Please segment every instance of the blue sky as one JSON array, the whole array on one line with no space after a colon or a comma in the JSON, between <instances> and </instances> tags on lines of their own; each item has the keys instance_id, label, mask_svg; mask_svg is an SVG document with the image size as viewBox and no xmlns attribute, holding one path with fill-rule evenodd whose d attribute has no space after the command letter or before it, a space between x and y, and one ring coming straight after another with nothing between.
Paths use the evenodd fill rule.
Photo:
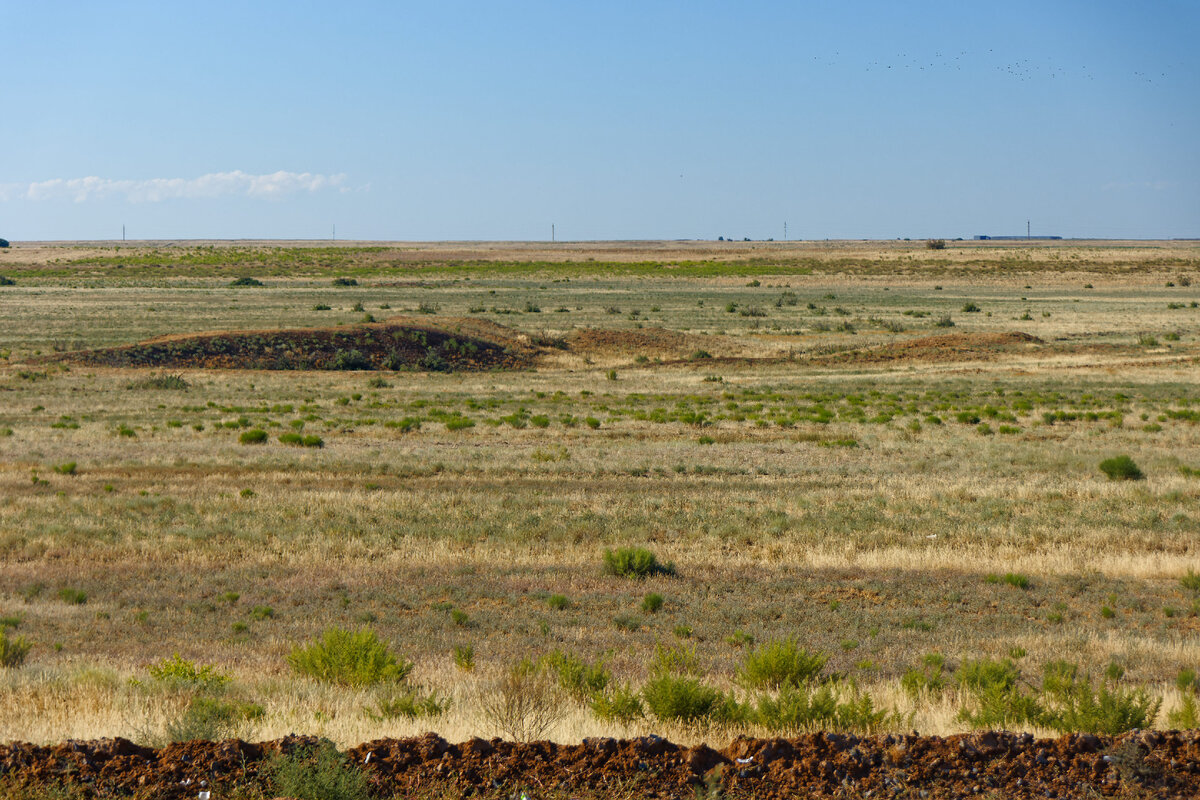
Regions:
<instances>
[{"instance_id":1,"label":"blue sky","mask_svg":"<svg viewBox=\"0 0 1200 800\"><path fill-rule=\"evenodd\" d=\"M0 39L0 235L16 240L118 238L124 223L131 238L319 238L374 239L546 239L554 223L559 239L782 237L785 220L790 238L883 238L1022 233L1029 218L1036 233L1081 237L1200 237L1200 3L1194 2L724 2L218 2L47 2L7 4Z\"/></svg>"}]
</instances>

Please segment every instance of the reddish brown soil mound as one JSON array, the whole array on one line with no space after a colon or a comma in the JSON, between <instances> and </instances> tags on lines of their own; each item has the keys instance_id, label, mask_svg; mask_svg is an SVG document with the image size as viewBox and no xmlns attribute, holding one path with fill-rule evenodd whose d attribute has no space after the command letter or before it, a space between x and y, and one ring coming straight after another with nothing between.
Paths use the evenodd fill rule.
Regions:
<instances>
[{"instance_id":1,"label":"reddish brown soil mound","mask_svg":"<svg viewBox=\"0 0 1200 800\"><path fill-rule=\"evenodd\" d=\"M935 362L966 361L987 359L1003 353L1023 350L1045 343L1040 338L1021 332L1005 332L1001 333L968 333L948 334L919 338L872 347L834 353L815 357L813 361L837 363L846 362L875 363L905 360Z\"/></svg>"},{"instance_id":2,"label":"reddish brown soil mound","mask_svg":"<svg viewBox=\"0 0 1200 800\"><path fill-rule=\"evenodd\" d=\"M330 328L246 331L221 331L160 337L132 345L64 354L56 359L90 365L119 367L251 369L387 369L452 370L517 369L531 366L537 349L528 339L498 325L473 323L469 329L391 320L387 322Z\"/></svg>"},{"instance_id":3,"label":"reddish brown soil mound","mask_svg":"<svg viewBox=\"0 0 1200 800\"><path fill-rule=\"evenodd\" d=\"M893 736L858 737L851 735L814 733L791 739L738 739L720 752L703 745L686 749L654 736L630 740L589 739L578 745L472 740L455 746L433 734L411 739L374 741L347 751L348 761L368 772L376 796L407 796L439 786L469 795L507 796L526 788L531 799L559 791L597 797L621 790L623 796L694 799L698 787L719 789L723 796L769 798L965 797L1044 798L1125 797L1194 798L1200 796L1200 732L1146 732L1110 737L1075 734L1052 740L1037 740L1026 734L988 732L947 737ZM214 797L225 797L234 786L262 785L264 759L277 753L302 753L318 744L313 737L290 737L261 745L237 741L180 743L156 751L119 739L66 743L47 748L17 743L0 747L0 779L16 784L50 784L66 780L95 797L195 798L201 788L212 788Z\"/></svg>"}]
</instances>

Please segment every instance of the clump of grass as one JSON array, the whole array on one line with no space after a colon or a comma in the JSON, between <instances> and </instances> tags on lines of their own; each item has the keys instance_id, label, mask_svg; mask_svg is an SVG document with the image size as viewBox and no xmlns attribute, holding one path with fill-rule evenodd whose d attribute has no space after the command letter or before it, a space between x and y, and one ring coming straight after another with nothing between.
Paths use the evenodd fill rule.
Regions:
<instances>
[{"instance_id":1,"label":"clump of grass","mask_svg":"<svg viewBox=\"0 0 1200 800\"><path fill-rule=\"evenodd\" d=\"M374 711L366 710L367 716L376 721L392 720L400 718L407 719L430 718L440 716L450 708L450 699L439 696L436 692L425 693L414 686L399 691L394 688L383 689L376 697Z\"/></svg>"},{"instance_id":2,"label":"clump of grass","mask_svg":"<svg viewBox=\"0 0 1200 800\"><path fill-rule=\"evenodd\" d=\"M538 668L549 672L556 680L561 689L578 702L585 702L605 691L611 679L611 672L600 663L590 664L578 656L564 653L557 649L539 658Z\"/></svg>"},{"instance_id":3,"label":"clump of grass","mask_svg":"<svg viewBox=\"0 0 1200 800\"><path fill-rule=\"evenodd\" d=\"M267 431L260 429L250 429L241 433L239 437L239 442L244 445L261 444L266 443L268 436Z\"/></svg>"},{"instance_id":4,"label":"clump of grass","mask_svg":"<svg viewBox=\"0 0 1200 800\"><path fill-rule=\"evenodd\" d=\"M77 464L73 461L55 465L52 468L54 472L62 475L72 475L76 474Z\"/></svg>"},{"instance_id":5,"label":"clump of grass","mask_svg":"<svg viewBox=\"0 0 1200 800\"><path fill-rule=\"evenodd\" d=\"M547 602L550 608L556 610L564 610L570 607L570 601L565 595L559 594L553 594L548 598Z\"/></svg>"},{"instance_id":6,"label":"clump of grass","mask_svg":"<svg viewBox=\"0 0 1200 800\"><path fill-rule=\"evenodd\" d=\"M199 666L175 653L172 657L147 667L147 671L154 680L164 683L193 687L208 691L216 690L230 683L231 678L221 672L213 665Z\"/></svg>"},{"instance_id":7,"label":"clump of grass","mask_svg":"<svg viewBox=\"0 0 1200 800\"><path fill-rule=\"evenodd\" d=\"M640 579L655 575L675 575L674 564L662 564L653 553L647 549L635 547L626 547L606 551L603 558L604 562L604 569L607 574L636 579Z\"/></svg>"},{"instance_id":8,"label":"clump of grass","mask_svg":"<svg viewBox=\"0 0 1200 800\"><path fill-rule=\"evenodd\" d=\"M653 614L658 612L662 607L664 603L664 599L661 594L655 593L647 593L642 599L641 608L644 612Z\"/></svg>"},{"instance_id":9,"label":"clump of grass","mask_svg":"<svg viewBox=\"0 0 1200 800\"><path fill-rule=\"evenodd\" d=\"M7 627L0 627L0 667L9 668L15 668L22 665L32 647L32 643L22 636L9 636Z\"/></svg>"},{"instance_id":10,"label":"clump of grass","mask_svg":"<svg viewBox=\"0 0 1200 800\"><path fill-rule=\"evenodd\" d=\"M372 630L351 631L331 627L325 631L320 641L294 648L286 659L296 674L306 675L319 681L360 688L381 683L393 683L403 681L412 670L413 664L392 654L387 644L381 641Z\"/></svg>"},{"instance_id":11,"label":"clump of grass","mask_svg":"<svg viewBox=\"0 0 1200 800\"><path fill-rule=\"evenodd\" d=\"M88 597L86 592L74 588L64 587L58 591L59 599L70 605L81 605L87 602Z\"/></svg>"},{"instance_id":12,"label":"clump of grass","mask_svg":"<svg viewBox=\"0 0 1200 800\"><path fill-rule=\"evenodd\" d=\"M473 670L475 665L475 652L472 645L460 645L453 648L453 659L456 667L463 671L468 672Z\"/></svg>"},{"instance_id":13,"label":"clump of grass","mask_svg":"<svg viewBox=\"0 0 1200 800\"><path fill-rule=\"evenodd\" d=\"M1189 568L1185 574L1180 579L1180 584L1182 588L1195 592L1200 592L1200 574Z\"/></svg>"},{"instance_id":14,"label":"clump of grass","mask_svg":"<svg viewBox=\"0 0 1200 800\"><path fill-rule=\"evenodd\" d=\"M166 739L170 742L184 742L197 740L217 741L232 737L245 722L260 718L266 713L262 706L255 703L245 703L204 696L193 697L183 714L168 723L166 727Z\"/></svg>"},{"instance_id":15,"label":"clump of grass","mask_svg":"<svg viewBox=\"0 0 1200 800\"><path fill-rule=\"evenodd\" d=\"M126 387L131 390L175 390L186 391L190 386L189 382L180 374L164 374L153 375L130 383Z\"/></svg>"},{"instance_id":16,"label":"clump of grass","mask_svg":"<svg viewBox=\"0 0 1200 800\"><path fill-rule=\"evenodd\" d=\"M1119 455L1100 462L1099 468L1111 480L1140 480L1146 476L1129 455Z\"/></svg>"},{"instance_id":17,"label":"clump of grass","mask_svg":"<svg viewBox=\"0 0 1200 800\"><path fill-rule=\"evenodd\" d=\"M272 618L274 617L275 613L272 607L260 605L255 607L251 610L250 615L253 620L260 621Z\"/></svg>"},{"instance_id":18,"label":"clump of grass","mask_svg":"<svg viewBox=\"0 0 1200 800\"><path fill-rule=\"evenodd\" d=\"M820 652L810 652L800 647L795 639L789 638L783 640L768 642L747 654L738 672L739 680L748 687L777 690L785 686L799 687L816 678L824 667L828 657Z\"/></svg>"}]
</instances>

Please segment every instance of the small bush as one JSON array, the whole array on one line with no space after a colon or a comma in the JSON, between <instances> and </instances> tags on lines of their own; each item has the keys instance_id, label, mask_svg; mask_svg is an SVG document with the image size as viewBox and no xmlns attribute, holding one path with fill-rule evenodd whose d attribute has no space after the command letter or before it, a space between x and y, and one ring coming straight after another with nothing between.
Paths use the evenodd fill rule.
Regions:
<instances>
[{"instance_id":1,"label":"small bush","mask_svg":"<svg viewBox=\"0 0 1200 800\"><path fill-rule=\"evenodd\" d=\"M326 311L331 310L331 306L323 303L316 303L312 308L313 311Z\"/></svg>"},{"instance_id":2,"label":"small bush","mask_svg":"<svg viewBox=\"0 0 1200 800\"><path fill-rule=\"evenodd\" d=\"M1046 665L1042 688L1047 707L1040 723L1061 733L1080 732L1115 735L1134 729L1151 728L1161 707L1161 699L1152 697L1143 689L1129 690L1114 686L1102 685L1097 692L1088 677L1079 677L1077 666L1059 660Z\"/></svg>"},{"instance_id":3,"label":"small bush","mask_svg":"<svg viewBox=\"0 0 1200 800\"><path fill-rule=\"evenodd\" d=\"M216 690L226 685L231 681L230 677L220 672L214 665L197 666L194 662L181 658L177 652L172 657L147 667L147 671L153 679L160 682L193 687L209 691Z\"/></svg>"},{"instance_id":4,"label":"small bush","mask_svg":"<svg viewBox=\"0 0 1200 800\"><path fill-rule=\"evenodd\" d=\"M282 434L278 437L278 441L285 445L294 446L302 446L303 436L296 432L287 432Z\"/></svg>"},{"instance_id":5,"label":"small bush","mask_svg":"<svg viewBox=\"0 0 1200 800\"><path fill-rule=\"evenodd\" d=\"M946 241L943 239L929 239L926 243L926 248L932 250L944 250L946 247Z\"/></svg>"},{"instance_id":6,"label":"small bush","mask_svg":"<svg viewBox=\"0 0 1200 800\"><path fill-rule=\"evenodd\" d=\"M232 281L228 286L235 287L260 287L264 285L260 280L249 276L243 276Z\"/></svg>"},{"instance_id":7,"label":"small bush","mask_svg":"<svg viewBox=\"0 0 1200 800\"><path fill-rule=\"evenodd\" d=\"M587 426L591 429L595 430L600 428L601 424L600 420L594 417L587 416L584 421Z\"/></svg>"},{"instance_id":8,"label":"small bush","mask_svg":"<svg viewBox=\"0 0 1200 800\"><path fill-rule=\"evenodd\" d=\"M794 639L789 638L784 640L768 642L747 654L738 673L739 678L747 687L777 690L785 686L800 687L818 676L826 663L827 656L818 652L811 653L799 647Z\"/></svg>"},{"instance_id":9,"label":"small bush","mask_svg":"<svg viewBox=\"0 0 1200 800\"><path fill-rule=\"evenodd\" d=\"M244 445L258 444L262 444L266 443L268 436L267 431L260 429L251 429L241 433L239 437L239 442Z\"/></svg>"},{"instance_id":10,"label":"small bush","mask_svg":"<svg viewBox=\"0 0 1200 800\"><path fill-rule=\"evenodd\" d=\"M475 423L472 419L465 417L453 417L446 420L445 425L447 431L456 431L463 430L475 427Z\"/></svg>"},{"instance_id":11,"label":"small bush","mask_svg":"<svg viewBox=\"0 0 1200 800\"><path fill-rule=\"evenodd\" d=\"M450 708L450 701L434 692L426 694L415 688L410 688L399 693L393 689L386 690L377 695L374 711L366 710L367 716L377 721L393 720L400 718L407 719L430 718L440 716Z\"/></svg>"},{"instance_id":12,"label":"small bush","mask_svg":"<svg viewBox=\"0 0 1200 800\"><path fill-rule=\"evenodd\" d=\"M75 605L81 605L87 602L88 597L86 592L74 588L64 587L58 591L59 599L68 604Z\"/></svg>"},{"instance_id":13,"label":"small bush","mask_svg":"<svg viewBox=\"0 0 1200 800\"><path fill-rule=\"evenodd\" d=\"M461 671L472 671L475 665L474 660L475 654L473 646L470 645L454 646L453 655L454 663Z\"/></svg>"},{"instance_id":14,"label":"small bush","mask_svg":"<svg viewBox=\"0 0 1200 800\"><path fill-rule=\"evenodd\" d=\"M307 448L323 448L324 442L321 436L314 434L304 436L301 442L302 445Z\"/></svg>"},{"instance_id":15,"label":"small bush","mask_svg":"<svg viewBox=\"0 0 1200 800\"><path fill-rule=\"evenodd\" d=\"M593 696L589 704L593 714L602 721L611 722L616 722L623 725L628 725L645 717L645 707L638 692L628 685L620 685L611 688L606 692Z\"/></svg>"},{"instance_id":16,"label":"small bush","mask_svg":"<svg viewBox=\"0 0 1200 800\"><path fill-rule=\"evenodd\" d=\"M370 361L357 349L348 350L338 350L335 355L330 369L344 371L353 371L368 370L372 368Z\"/></svg>"},{"instance_id":17,"label":"small bush","mask_svg":"<svg viewBox=\"0 0 1200 800\"><path fill-rule=\"evenodd\" d=\"M365 800L369 797L370 783L369 775L347 761L329 740L322 740L315 748L301 748L286 754L277 755L268 762L264 771L272 787L271 794L313 800Z\"/></svg>"},{"instance_id":18,"label":"small bush","mask_svg":"<svg viewBox=\"0 0 1200 800\"><path fill-rule=\"evenodd\" d=\"M1119 455L1100 462L1099 468L1111 480L1140 480L1145 477L1143 472L1128 455Z\"/></svg>"},{"instance_id":19,"label":"small bush","mask_svg":"<svg viewBox=\"0 0 1200 800\"><path fill-rule=\"evenodd\" d=\"M629 547L606 551L604 555L604 569L607 574L631 578L640 579L659 574L666 575L675 575L675 570L673 564L662 564L652 552L644 548Z\"/></svg>"},{"instance_id":20,"label":"small bush","mask_svg":"<svg viewBox=\"0 0 1200 800\"><path fill-rule=\"evenodd\" d=\"M253 620L260 621L273 618L275 613L272 607L259 605L254 607L249 614Z\"/></svg>"},{"instance_id":21,"label":"small bush","mask_svg":"<svg viewBox=\"0 0 1200 800\"><path fill-rule=\"evenodd\" d=\"M1200 574L1189 568L1187 572L1180 578L1180 583L1181 587L1187 590L1195 592L1200 592Z\"/></svg>"},{"instance_id":22,"label":"small bush","mask_svg":"<svg viewBox=\"0 0 1200 800\"><path fill-rule=\"evenodd\" d=\"M358 285L358 281L353 278L341 277L337 277L332 280L332 285L336 287L352 287Z\"/></svg>"},{"instance_id":23,"label":"small bush","mask_svg":"<svg viewBox=\"0 0 1200 800\"><path fill-rule=\"evenodd\" d=\"M653 593L649 593L645 595L641 604L641 609L647 613L655 613L661 609L664 603L664 600L661 594Z\"/></svg>"},{"instance_id":24,"label":"small bush","mask_svg":"<svg viewBox=\"0 0 1200 800\"><path fill-rule=\"evenodd\" d=\"M403 681L412 670L412 663L398 658L391 653L386 643L380 641L374 632L369 630L350 631L331 627L325 631L321 640L307 646L294 648L287 659L294 672L311 677L319 681L354 687L362 687L382 683Z\"/></svg>"},{"instance_id":25,"label":"small bush","mask_svg":"<svg viewBox=\"0 0 1200 800\"><path fill-rule=\"evenodd\" d=\"M265 712L260 705L252 703L241 703L209 697L200 696L192 699L184 713L167 724L165 733L168 742L184 742L196 740L218 741L234 737L245 722L262 717Z\"/></svg>"},{"instance_id":26,"label":"small bush","mask_svg":"<svg viewBox=\"0 0 1200 800\"><path fill-rule=\"evenodd\" d=\"M960 309L964 313L977 313L981 311L980 307L973 302L968 302Z\"/></svg>"},{"instance_id":27,"label":"small bush","mask_svg":"<svg viewBox=\"0 0 1200 800\"><path fill-rule=\"evenodd\" d=\"M21 666L24 662L28 653L32 647L32 643L22 636L9 637L6 627L0 627L0 667L9 668L15 668Z\"/></svg>"},{"instance_id":28,"label":"small bush","mask_svg":"<svg viewBox=\"0 0 1200 800\"><path fill-rule=\"evenodd\" d=\"M933 323L934 327L943 328L948 328L955 327L955 324L950 316L947 315L940 318Z\"/></svg>"},{"instance_id":29,"label":"small bush","mask_svg":"<svg viewBox=\"0 0 1200 800\"><path fill-rule=\"evenodd\" d=\"M476 710L485 722L497 730L506 738L517 741L530 741L542 738L567 713L567 706L563 701L562 695L551 676L526 659L504 671L502 675L487 684L475 698Z\"/></svg>"},{"instance_id":30,"label":"small bush","mask_svg":"<svg viewBox=\"0 0 1200 800\"><path fill-rule=\"evenodd\" d=\"M1179 708L1170 712L1167 717L1168 725L1174 730L1195 730L1200 728L1200 713L1195 695L1191 694L1184 694Z\"/></svg>"},{"instance_id":31,"label":"small bush","mask_svg":"<svg viewBox=\"0 0 1200 800\"><path fill-rule=\"evenodd\" d=\"M611 679L611 674L601 663L589 664L581 658L555 650L543 656L538 663L538 667L555 677L559 687L577 702L584 702L604 692Z\"/></svg>"},{"instance_id":32,"label":"small bush","mask_svg":"<svg viewBox=\"0 0 1200 800\"><path fill-rule=\"evenodd\" d=\"M1024 574L1010 572L1005 574L1003 578L1004 582L1011 586L1022 589L1026 589L1029 587L1030 583L1029 579Z\"/></svg>"},{"instance_id":33,"label":"small bush","mask_svg":"<svg viewBox=\"0 0 1200 800\"><path fill-rule=\"evenodd\" d=\"M902 687L915 700L923 691L938 696L947 685L945 673L945 658L937 653L930 653L925 656L921 667L908 670L901 680Z\"/></svg>"},{"instance_id":34,"label":"small bush","mask_svg":"<svg viewBox=\"0 0 1200 800\"><path fill-rule=\"evenodd\" d=\"M191 386L181 374L161 374L151 376L128 384L127 388L131 390L176 390L185 391Z\"/></svg>"},{"instance_id":35,"label":"small bush","mask_svg":"<svg viewBox=\"0 0 1200 800\"><path fill-rule=\"evenodd\" d=\"M53 472L63 475L75 475L77 466L76 462L72 461L52 466Z\"/></svg>"},{"instance_id":36,"label":"small bush","mask_svg":"<svg viewBox=\"0 0 1200 800\"><path fill-rule=\"evenodd\" d=\"M547 601L550 608L556 610L564 610L570 607L570 601L565 595L559 594L554 594L549 597Z\"/></svg>"},{"instance_id":37,"label":"small bush","mask_svg":"<svg viewBox=\"0 0 1200 800\"><path fill-rule=\"evenodd\" d=\"M703 684L697 678L661 673L651 679L642 689L642 696L647 707L660 721L693 722L718 715L727 698L719 691Z\"/></svg>"}]
</instances>

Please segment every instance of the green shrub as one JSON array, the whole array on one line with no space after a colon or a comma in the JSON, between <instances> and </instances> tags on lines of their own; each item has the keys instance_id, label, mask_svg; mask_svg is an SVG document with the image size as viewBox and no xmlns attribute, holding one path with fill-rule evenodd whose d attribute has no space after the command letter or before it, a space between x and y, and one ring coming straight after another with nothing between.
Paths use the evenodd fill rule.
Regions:
<instances>
[{"instance_id":1,"label":"green shrub","mask_svg":"<svg viewBox=\"0 0 1200 800\"><path fill-rule=\"evenodd\" d=\"M538 663L539 668L548 672L555 677L559 687L577 702L584 702L604 692L611 679L611 674L601 663L589 664L580 657L555 650L542 656Z\"/></svg>"},{"instance_id":2,"label":"green shrub","mask_svg":"<svg viewBox=\"0 0 1200 800\"><path fill-rule=\"evenodd\" d=\"M332 281L332 285L336 287L352 287L358 285L358 281L354 278L342 277L335 277Z\"/></svg>"},{"instance_id":3,"label":"green shrub","mask_svg":"<svg viewBox=\"0 0 1200 800\"><path fill-rule=\"evenodd\" d=\"M977 313L981 310L979 306L973 302L969 302L962 307L961 311L965 313Z\"/></svg>"},{"instance_id":4,"label":"green shrub","mask_svg":"<svg viewBox=\"0 0 1200 800\"><path fill-rule=\"evenodd\" d=\"M67 462L53 466L52 468L55 473L66 475L72 475L76 474L77 464L73 461L71 462Z\"/></svg>"},{"instance_id":5,"label":"green shrub","mask_svg":"<svg viewBox=\"0 0 1200 800\"><path fill-rule=\"evenodd\" d=\"M22 636L16 636L10 637L6 627L0 627L0 667L13 668L21 666L24 662L28 653L32 647L32 643Z\"/></svg>"},{"instance_id":6,"label":"green shrub","mask_svg":"<svg viewBox=\"0 0 1200 800\"><path fill-rule=\"evenodd\" d=\"M473 646L470 645L454 646L453 654L454 664L461 670L466 671L470 671L474 669L474 660L475 652Z\"/></svg>"},{"instance_id":7,"label":"green shrub","mask_svg":"<svg viewBox=\"0 0 1200 800\"><path fill-rule=\"evenodd\" d=\"M350 631L331 627L325 631L321 640L304 647L296 646L286 659L294 672L311 677L319 681L354 687L361 687L382 683L403 681L412 670L412 663L398 658L391 653L386 643L380 641L374 632L369 630Z\"/></svg>"},{"instance_id":8,"label":"green shrub","mask_svg":"<svg viewBox=\"0 0 1200 800\"><path fill-rule=\"evenodd\" d=\"M310 434L304 436L301 442L302 445L307 448L323 448L324 442L320 436L315 434Z\"/></svg>"},{"instance_id":9,"label":"green shrub","mask_svg":"<svg viewBox=\"0 0 1200 800\"><path fill-rule=\"evenodd\" d=\"M655 653L649 671L654 674L666 673L671 674L685 674L698 675L700 671L698 659L696 653L695 646L685 647L682 643L671 647L655 644Z\"/></svg>"},{"instance_id":10,"label":"green shrub","mask_svg":"<svg viewBox=\"0 0 1200 800\"><path fill-rule=\"evenodd\" d=\"M181 658L177 652L172 657L147 667L147 671L154 680L164 683L198 688L207 691L216 691L230 683L231 678L219 671L212 665L197 666L194 662Z\"/></svg>"},{"instance_id":11,"label":"green shrub","mask_svg":"<svg viewBox=\"0 0 1200 800\"><path fill-rule=\"evenodd\" d=\"M400 718L407 719L430 718L440 716L450 708L450 699L439 696L435 691L426 694L415 688L410 688L399 692L393 689L385 690L376 695L375 710L365 709L366 715L376 721L394 720Z\"/></svg>"},{"instance_id":12,"label":"green shrub","mask_svg":"<svg viewBox=\"0 0 1200 800\"><path fill-rule=\"evenodd\" d=\"M261 281L255 278L247 276L243 276L232 281L228 286L235 287L260 287L264 285Z\"/></svg>"},{"instance_id":13,"label":"green shrub","mask_svg":"<svg viewBox=\"0 0 1200 800\"><path fill-rule=\"evenodd\" d=\"M1140 480L1145 477L1143 472L1128 455L1120 455L1100 462L1099 467L1101 471L1108 476L1110 480Z\"/></svg>"},{"instance_id":14,"label":"green shrub","mask_svg":"<svg viewBox=\"0 0 1200 800\"><path fill-rule=\"evenodd\" d=\"M253 608L250 613L251 618L257 621L261 621L266 619L273 618L275 613L272 607L259 605Z\"/></svg>"},{"instance_id":15,"label":"green shrub","mask_svg":"<svg viewBox=\"0 0 1200 800\"><path fill-rule=\"evenodd\" d=\"M664 600L661 594L653 593L649 593L645 595L641 604L641 609L647 613L655 613L661 609L664 603Z\"/></svg>"},{"instance_id":16,"label":"green shrub","mask_svg":"<svg viewBox=\"0 0 1200 800\"><path fill-rule=\"evenodd\" d=\"M977 728L998 728L1040 721L1042 714L1042 708L1036 697L1022 692L1018 684L1020 677L1019 669L1009 660L1000 661L982 659L975 661L964 661L957 674L960 683L972 698L972 707L964 707L959 714L959 718Z\"/></svg>"},{"instance_id":17,"label":"green shrub","mask_svg":"<svg viewBox=\"0 0 1200 800\"><path fill-rule=\"evenodd\" d=\"M358 349L345 350L339 349L335 354L330 368L334 370L349 371L353 371L368 370L372 368L371 362Z\"/></svg>"},{"instance_id":18,"label":"green shrub","mask_svg":"<svg viewBox=\"0 0 1200 800\"><path fill-rule=\"evenodd\" d=\"M88 597L86 592L74 588L64 587L58 591L59 598L65 603L73 605L81 605L87 602Z\"/></svg>"},{"instance_id":19,"label":"green shrub","mask_svg":"<svg viewBox=\"0 0 1200 800\"><path fill-rule=\"evenodd\" d=\"M1003 578L1004 582L1011 586L1022 589L1027 589L1030 584L1029 578L1021 573L1014 573L1010 572L1005 574Z\"/></svg>"},{"instance_id":20,"label":"green shrub","mask_svg":"<svg viewBox=\"0 0 1200 800\"><path fill-rule=\"evenodd\" d=\"M702 684L697 678L661 673L652 678L642 689L642 696L646 705L658 720L665 722L694 722L704 719L727 721L732 717L737 717L739 708L735 700L716 689Z\"/></svg>"},{"instance_id":21,"label":"green shrub","mask_svg":"<svg viewBox=\"0 0 1200 800\"><path fill-rule=\"evenodd\" d=\"M1130 689L1104 684L1096 691L1087 676L1080 677L1076 665L1058 660L1046 665L1042 688L1046 706L1040 723L1061 733L1078 732L1117 735L1133 729L1151 728L1161 707L1162 699L1152 697L1143 689Z\"/></svg>"},{"instance_id":22,"label":"green shrub","mask_svg":"<svg viewBox=\"0 0 1200 800\"><path fill-rule=\"evenodd\" d=\"M1187 590L1195 592L1200 592L1200 574L1189 568L1185 574L1180 579L1180 583L1181 587Z\"/></svg>"},{"instance_id":23,"label":"green shrub","mask_svg":"<svg viewBox=\"0 0 1200 800\"><path fill-rule=\"evenodd\" d=\"M1182 699L1180 707L1170 712L1167 717L1168 725L1174 730L1195 730L1200 728L1200 709L1198 709L1195 695L1185 694Z\"/></svg>"},{"instance_id":24,"label":"green shrub","mask_svg":"<svg viewBox=\"0 0 1200 800\"><path fill-rule=\"evenodd\" d=\"M943 239L929 239L926 243L926 248L932 250L944 250L946 247L946 241Z\"/></svg>"},{"instance_id":25,"label":"green shrub","mask_svg":"<svg viewBox=\"0 0 1200 800\"><path fill-rule=\"evenodd\" d=\"M565 595L559 594L554 594L548 598L547 603L550 608L556 610L564 610L570 607L570 601Z\"/></svg>"},{"instance_id":26,"label":"green shrub","mask_svg":"<svg viewBox=\"0 0 1200 800\"><path fill-rule=\"evenodd\" d=\"M595 430L600 428L601 424L600 420L591 416L587 416L584 421L587 426L591 429Z\"/></svg>"},{"instance_id":27,"label":"green shrub","mask_svg":"<svg viewBox=\"0 0 1200 800\"><path fill-rule=\"evenodd\" d=\"M465 417L453 417L446 420L445 425L447 431L455 431L467 429L475 427L475 422L469 418Z\"/></svg>"},{"instance_id":28,"label":"green shrub","mask_svg":"<svg viewBox=\"0 0 1200 800\"><path fill-rule=\"evenodd\" d=\"M460 609L454 608L450 610L451 621L457 626L464 627L469 626L469 615Z\"/></svg>"},{"instance_id":29,"label":"green shrub","mask_svg":"<svg viewBox=\"0 0 1200 800\"><path fill-rule=\"evenodd\" d=\"M348 761L329 740L322 740L315 748L300 748L289 753L276 756L269 761L264 770L274 795L301 798L305 800L366 800L370 795L370 776Z\"/></svg>"},{"instance_id":30,"label":"green shrub","mask_svg":"<svg viewBox=\"0 0 1200 800\"><path fill-rule=\"evenodd\" d=\"M645 714L645 706L638 692L627 684L612 687L607 691L594 695L589 704L592 712L600 721L615 722L624 725L628 725L637 720L644 718Z\"/></svg>"},{"instance_id":31,"label":"green shrub","mask_svg":"<svg viewBox=\"0 0 1200 800\"><path fill-rule=\"evenodd\" d=\"M255 444L262 444L266 442L268 438L267 431L260 429L251 429L241 433L239 437L239 442L244 445Z\"/></svg>"},{"instance_id":32,"label":"green shrub","mask_svg":"<svg viewBox=\"0 0 1200 800\"><path fill-rule=\"evenodd\" d=\"M228 701L211 697L199 696L192 699L184 713L167 724L165 733L168 742L184 742L196 740L217 741L233 737L245 722L263 717L264 710L259 704Z\"/></svg>"},{"instance_id":33,"label":"green shrub","mask_svg":"<svg viewBox=\"0 0 1200 800\"><path fill-rule=\"evenodd\" d=\"M793 638L766 643L747 654L738 673L739 680L748 687L756 688L779 689L785 686L799 687L818 677L827 660L827 656L818 652L811 653L799 647Z\"/></svg>"},{"instance_id":34,"label":"green shrub","mask_svg":"<svg viewBox=\"0 0 1200 800\"><path fill-rule=\"evenodd\" d=\"M640 579L659 574L666 575L675 575L675 570L673 564L662 564L652 552L644 548L626 547L606 551L603 558L605 573L612 575Z\"/></svg>"},{"instance_id":35,"label":"green shrub","mask_svg":"<svg viewBox=\"0 0 1200 800\"><path fill-rule=\"evenodd\" d=\"M322 303L316 303L312 308L313 311L327 311L332 309L329 305Z\"/></svg>"},{"instance_id":36,"label":"green shrub","mask_svg":"<svg viewBox=\"0 0 1200 800\"><path fill-rule=\"evenodd\" d=\"M930 653L925 656L921 667L908 670L901 679L902 686L911 698L915 699L923 692L939 696L947 684L945 673L945 658L937 653Z\"/></svg>"},{"instance_id":37,"label":"green shrub","mask_svg":"<svg viewBox=\"0 0 1200 800\"><path fill-rule=\"evenodd\" d=\"M303 436L295 431L283 433L277 439L283 444L293 446L302 446Z\"/></svg>"}]
</instances>

